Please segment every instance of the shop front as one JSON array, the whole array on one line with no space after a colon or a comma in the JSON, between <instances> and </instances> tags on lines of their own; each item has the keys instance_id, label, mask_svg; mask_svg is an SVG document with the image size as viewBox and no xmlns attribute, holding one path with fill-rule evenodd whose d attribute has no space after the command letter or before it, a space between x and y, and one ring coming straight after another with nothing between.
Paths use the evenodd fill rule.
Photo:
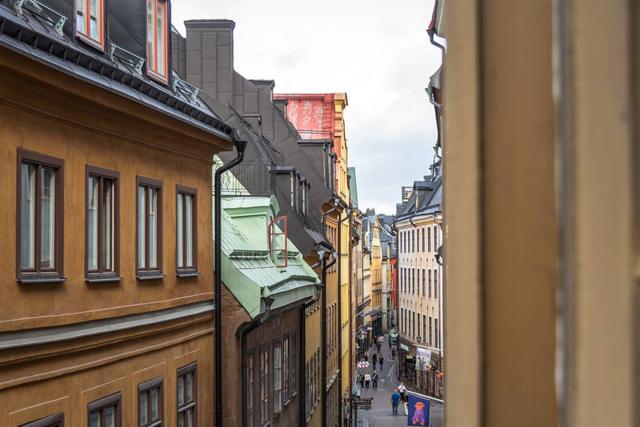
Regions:
<instances>
[{"instance_id":1,"label":"shop front","mask_svg":"<svg viewBox=\"0 0 640 427\"><path fill-rule=\"evenodd\" d=\"M444 373L442 370L442 359L438 351L415 345L400 337L398 340L398 377L409 389L419 393L438 398L443 398Z\"/></svg>"}]
</instances>

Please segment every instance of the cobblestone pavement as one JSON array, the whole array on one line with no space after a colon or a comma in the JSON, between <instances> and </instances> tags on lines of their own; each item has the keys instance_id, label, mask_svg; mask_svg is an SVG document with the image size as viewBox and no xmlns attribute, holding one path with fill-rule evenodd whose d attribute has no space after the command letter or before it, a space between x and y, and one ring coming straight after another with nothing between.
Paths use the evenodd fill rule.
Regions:
<instances>
[{"instance_id":1,"label":"cobblestone pavement","mask_svg":"<svg viewBox=\"0 0 640 427\"><path fill-rule=\"evenodd\" d=\"M380 378L377 389L369 388L363 390L362 397L364 398L373 397L372 406L372 410L365 410L359 409L357 415L357 426L386 427L394 427L407 426L407 418L401 405L398 410L398 415L393 416L390 400L391 394L396 385L395 375L396 369L395 365L397 361L392 361L391 354L387 341L388 337L385 335L385 342L381 345L381 350L384 356L384 362L382 372L378 365L377 368ZM430 427L444 427L443 416L443 404L436 400L431 400L430 409ZM371 356L375 347L369 350L370 355L369 360L371 363ZM372 364L367 371L372 372ZM359 371L364 373L364 369Z\"/></svg>"}]
</instances>

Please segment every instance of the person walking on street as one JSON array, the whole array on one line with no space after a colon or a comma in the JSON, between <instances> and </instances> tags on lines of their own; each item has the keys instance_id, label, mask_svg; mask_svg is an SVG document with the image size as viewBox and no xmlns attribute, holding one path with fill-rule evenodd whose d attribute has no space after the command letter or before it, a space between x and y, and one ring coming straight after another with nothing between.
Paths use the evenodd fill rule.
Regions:
<instances>
[{"instance_id":1,"label":"person walking on street","mask_svg":"<svg viewBox=\"0 0 640 427\"><path fill-rule=\"evenodd\" d=\"M358 380L360 384L362 390L363 388L364 390L364 375L361 373L359 373L358 376Z\"/></svg>"},{"instance_id":2,"label":"person walking on street","mask_svg":"<svg viewBox=\"0 0 640 427\"><path fill-rule=\"evenodd\" d=\"M399 393L397 388L392 392L391 396L391 400L393 415L397 415L398 407L401 398L400 393Z\"/></svg>"},{"instance_id":3,"label":"person walking on street","mask_svg":"<svg viewBox=\"0 0 640 427\"><path fill-rule=\"evenodd\" d=\"M377 363L378 357L376 353L374 353L372 357L373 368L374 370L376 369L376 365Z\"/></svg>"},{"instance_id":4,"label":"person walking on street","mask_svg":"<svg viewBox=\"0 0 640 427\"><path fill-rule=\"evenodd\" d=\"M378 374L374 369L372 376L372 387L373 389L377 389L378 378L379 378Z\"/></svg>"},{"instance_id":5,"label":"person walking on street","mask_svg":"<svg viewBox=\"0 0 640 427\"><path fill-rule=\"evenodd\" d=\"M378 360L380 367L381 372L383 368L383 366L384 358L382 354L380 354L378 358Z\"/></svg>"},{"instance_id":6,"label":"person walking on street","mask_svg":"<svg viewBox=\"0 0 640 427\"><path fill-rule=\"evenodd\" d=\"M403 383L400 383L399 387L398 385L398 391L400 395L402 403L403 401L404 403L406 396L406 388Z\"/></svg>"},{"instance_id":7,"label":"person walking on street","mask_svg":"<svg viewBox=\"0 0 640 427\"><path fill-rule=\"evenodd\" d=\"M367 372L364 376L365 387L368 389L369 389L369 387L371 379L371 375L368 373Z\"/></svg>"},{"instance_id":8,"label":"person walking on street","mask_svg":"<svg viewBox=\"0 0 640 427\"><path fill-rule=\"evenodd\" d=\"M379 353L381 349L381 344L378 340L378 342L376 342L376 348Z\"/></svg>"}]
</instances>

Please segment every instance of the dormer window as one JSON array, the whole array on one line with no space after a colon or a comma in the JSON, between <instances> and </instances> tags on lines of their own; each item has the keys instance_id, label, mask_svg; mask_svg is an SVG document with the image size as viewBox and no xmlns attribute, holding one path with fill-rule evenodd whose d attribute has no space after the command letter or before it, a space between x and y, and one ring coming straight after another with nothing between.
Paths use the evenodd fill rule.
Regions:
<instances>
[{"instance_id":1,"label":"dormer window","mask_svg":"<svg viewBox=\"0 0 640 427\"><path fill-rule=\"evenodd\" d=\"M167 10L167 0L147 0L147 71L149 76L164 83L168 82L167 27L168 29Z\"/></svg>"},{"instance_id":2,"label":"dormer window","mask_svg":"<svg viewBox=\"0 0 640 427\"><path fill-rule=\"evenodd\" d=\"M104 0L76 0L75 4L76 14L76 35L81 39L91 45L102 50L104 49Z\"/></svg>"}]
</instances>

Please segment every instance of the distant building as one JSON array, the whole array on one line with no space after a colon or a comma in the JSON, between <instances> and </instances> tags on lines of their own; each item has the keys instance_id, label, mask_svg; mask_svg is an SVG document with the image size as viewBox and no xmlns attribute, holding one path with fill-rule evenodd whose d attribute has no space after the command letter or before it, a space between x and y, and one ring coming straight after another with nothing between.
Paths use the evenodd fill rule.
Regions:
<instances>
[{"instance_id":1,"label":"distant building","mask_svg":"<svg viewBox=\"0 0 640 427\"><path fill-rule=\"evenodd\" d=\"M443 342L442 269L438 262L437 253L442 241L442 181L440 177L427 177L422 181L414 182L410 195L397 209L395 223L398 245L398 320L400 337L399 346L399 371L402 378L418 390L433 396L441 396L442 377L441 371L443 352Z\"/></svg>"},{"instance_id":2,"label":"distant building","mask_svg":"<svg viewBox=\"0 0 640 427\"><path fill-rule=\"evenodd\" d=\"M370 261L370 285L371 299L370 308L365 317L365 324L369 319L371 328L370 333L372 341L383 334L382 288L382 248L380 240L380 225L374 209L367 209L364 215L363 226L365 246L365 252Z\"/></svg>"},{"instance_id":3,"label":"distant building","mask_svg":"<svg viewBox=\"0 0 640 427\"><path fill-rule=\"evenodd\" d=\"M249 80L234 70L234 22L227 20L193 20L185 22L186 36L172 32L173 59L179 72L192 83L202 85L203 97L211 108L228 121L248 143L244 161L223 178L225 206L232 200L240 206L250 207L258 200L274 197L277 202L270 207L262 205L263 210L276 209L271 214L260 214L264 221L263 227L258 226L263 220L248 220L256 214L249 209L234 210L237 214L231 222L244 231L246 227L255 227L244 232L253 239L256 233L264 237L255 248L263 254L270 220L277 218L286 239L296 250L296 263L301 258L321 276L323 257L330 257L335 248L323 232L322 205L333 197L335 180L330 179L325 165L333 164L331 152L326 141L305 145L300 143L302 138L284 114L285 103L273 100L274 80ZM240 309L236 301L243 301L247 287L241 278L253 270L244 268L243 257L254 266L259 265L250 250L239 258L231 254L230 258L239 272L228 277L225 269L225 286L235 298L223 307L227 340L223 382L229 397L223 402L224 424L235 425L284 425L304 423L320 426L325 399L321 392L323 356L321 302L319 293L308 293L308 281L288 280L286 273L291 269L283 266L282 286L272 292L288 294L289 302L274 313L266 308L272 297L268 275L254 279L248 288L254 291L267 290L254 305ZM300 337L295 342L291 340L289 351L299 354L295 381L298 385L295 393L280 401L278 388L285 382L273 382L264 390L254 388L265 378L276 379L279 370L273 355L280 350L285 335ZM272 358L256 365L251 373L247 372L251 357L247 351L268 346L269 337L278 338L271 342ZM264 341L245 341L245 331L257 327L251 334ZM219 155L223 162L228 162L236 156L231 152ZM227 235L223 233L223 245L242 243L237 241L226 242ZM277 319L287 319L286 325L272 324ZM274 249L284 254L285 248L280 246ZM285 292L285 285L293 291Z\"/></svg>"},{"instance_id":4,"label":"distant building","mask_svg":"<svg viewBox=\"0 0 640 427\"><path fill-rule=\"evenodd\" d=\"M380 226L380 237L382 252L382 302L383 324L383 330L387 331L396 326L396 315L397 305L395 304L396 298L396 266L397 256L396 237L394 229L395 216L385 215L378 215L378 219Z\"/></svg>"},{"instance_id":5,"label":"distant building","mask_svg":"<svg viewBox=\"0 0 640 427\"><path fill-rule=\"evenodd\" d=\"M337 261L328 272L325 293L326 300L325 321L329 326L325 344L327 351L325 375L326 375L326 416L323 424L334 426L348 422L351 413L350 400L353 371L353 363L351 355L352 329L350 310L352 297L351 280L351 215L348 167L348 149L345 131L344 110L348 105L347 93L323 93L319 94L273 94L274 101L283 103L283 112L301 136L300 144L312 146L329 142L325 147L328 152L330 161L324 164L325 175L335 183L332 187L334 194L330 199L325 199L322 211L325 234L337 252Z\"/></svg>"}]
</instances>

